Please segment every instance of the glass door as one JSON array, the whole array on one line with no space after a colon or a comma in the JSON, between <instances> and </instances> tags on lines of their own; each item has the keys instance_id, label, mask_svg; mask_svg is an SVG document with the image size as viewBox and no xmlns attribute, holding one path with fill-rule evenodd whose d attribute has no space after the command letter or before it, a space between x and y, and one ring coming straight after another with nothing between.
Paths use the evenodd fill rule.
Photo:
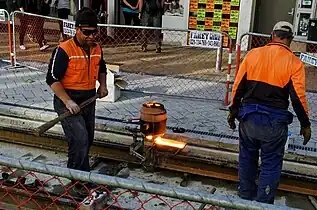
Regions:
<instances>
[{"instance_id":1,"label":"glass door","mask_svg":"<svg viewBox=\"0 0 317 210\"><path fill-rule=\"evenodd\" d=\"M297 5L295 19L294 23L295 25L294 29L295 35L296 36L303 39L307 39L308 33L309 19L315 18L316 8L316 2L317 0L298 0L297 3Z\"/></svg>"}]
</instances>

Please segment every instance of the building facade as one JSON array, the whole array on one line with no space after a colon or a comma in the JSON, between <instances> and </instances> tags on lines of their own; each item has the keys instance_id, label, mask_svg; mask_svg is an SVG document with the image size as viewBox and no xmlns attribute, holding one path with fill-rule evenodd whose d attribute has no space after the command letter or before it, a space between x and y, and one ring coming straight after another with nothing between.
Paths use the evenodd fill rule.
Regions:
<instances>
[{"instance_id":1,"label":"building facade","mask_svg":"<svg viewBox=\"0 0 317 210\"><path fill-rule=\"evenodd\" d=\"M220 25L222 30L227 28L226 19L230 19L230 28L232 37L237 37L247 32L254 32L266 34L269 34L272 28L277 21L284 20L293 23L295 30L295 36L302 39L307 39L308 31L308 27L309 19L316 18L316 0L166 0L167 11L164 15L162 24L164 28L193 29L189 27L191 25L195 18L192 17L193 13L199 19L205 19L205 25L205 29L197 28L200 30L207 30L211 28L218 30ZM120 5L120 0L108 0L108 23L117 24L124 24ZM231 11L226 10L225 7L226 2L228 6L231 2ZM232 16L232 8L239 11ZM238 23L231 25L237 18L238 14ZM222 12L222 16L219 17L219 12ZM231 13L231 14L226 16L226 12ZM196 4L198 8L194 8ZM222 21L218 20L222 17ZM206 23L206 22L210 22L211 24ZM239 5L234 7L233 5Z\"/></svg>"}]
</instances>

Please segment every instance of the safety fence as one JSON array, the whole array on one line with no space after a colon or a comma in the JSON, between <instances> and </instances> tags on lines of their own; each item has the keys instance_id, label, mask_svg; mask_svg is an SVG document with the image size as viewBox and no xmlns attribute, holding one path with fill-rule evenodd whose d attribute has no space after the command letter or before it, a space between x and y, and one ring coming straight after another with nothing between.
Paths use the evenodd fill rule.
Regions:
<instances>
[{"instance_id":1,"label":"safety fence","mask_svg":"<svg viewBox=\"0 0 317 210\"><path fill-rule=\"evenodd\" d=\"M221 37L220 43L223 43L223 48L213 49L188 46L190 31L186 30L128 26L104 24L99 26L97 41L102 44L104 56L107 63L114 63L120 65L120 76L128 83L124 88L129 91L129 95L118 103L123 108L125 103L128 108L124 108L124 113L119 113L111 117L114 121L129 117L134 117L138 114L132 111L136 105L136 97L140 103L141 98L151 97L152 93L173 96L180 96L182 100L173 99L166 105L174 111L169 113L168 127L184 127L192 136L205 135L211 136L216 140L229 137L236 143L238 137L236 132L229 129L226 122L226 112L212 112L209 110L218 110L221 105L228 105L230 97L230 83L233 82L235 71L231 72L231 66L237 62L237 67L245 52L252 48L263 45L269 41L269 35L246 34L240 41L241 50L237 50L238 59L234 62L231 61L232 55L232 42L226 33L216 32L212 34ZM19 12L15 12L11 14L13 34L13 51L15 63L33 67L46 73L50 57L54 48L58 45L60 41L68 39L73 36L75 30L70 27L74 22L68 21L68 30L63 31L63 20L57 18ZM310 90L308 97L310 105L317 101L314 93ZM162 40L162 53L156 53L157 40ZM146 38L148 42L146 53L141 48ZM214 99L222 103L214 103L206 102L205 99ZM311 108L312 120L316 115L315 108ZM141 92L132 96L131 91ZM314 45L310 42L309 51ZM312 76L316 73L309 70ZM26 48L20 47L22 43ZM306 42L301 42L301 47ZM295 139L300 141L301 137ZM315 85L311 81L311 86ZM49 96L49 101L53 97ZM310 145L312 149L315 145Z\"/></svg>"},{"instance_id":2,"label":"safety fence","mask_svg":"<svg viewBox=\"0 0 317 210\"><path fill-rule=\"evenodd\" d=\"M229 85L228 73L230 74L231 57L229 52L232 46L231 41L227 34L220 32L212 32L215 37L220 37L218 50L215 46L214 49L189 46L191 32L189 30L169 29L149 27L140 27L104 24L99 26L99 32L96 40L102 45L104 57L107 63L115 63L120 65L120 70L127 84L126 89L141 92L147 92L171 95L191 97L206 99L214 99L223 101L225 99ZM58 45L60 41L65 40L71 37L75 29L69 28L63 32L63 20L56 18L36 15L28 13L14 12L12 16L13 29L14 37L13 41L15 56L15 61L20 64L34 67L41 70L46 71L53 49ZM205 45L214 45L215 41L211 39L209 43L205 43ZM68 21L69 26L75 23ZM229 47L224 49L224 45ZM161 48L162 53L159 52ZM160 49L157 48L161 45Z\"/></svg>"},{"instance_id":3,"label":"safety fence","mask_svg":"<svg viewBox=\"0 0 317 210\"><path fill-rule=\"evenodd\" d=\"M210 117L210 110L217 110L228 104L230 89L229 85L232 78L230 74L232 62L232 41L226 33L218 32L191 31L187 30L146 27L139 27L120 25L99 25L99 32L96 39L102 45L104 57L107 63L120 65L120 73L115 73L115 76L119 75L125 82L121 96L114 105L124 109L115 109L119 113L108 117L115 121L137 116L140 100L148 98L162 96L158 98L164 101L169 110L169 116L168 127L183 127L194 136L203 135L211 136L217 140L224 136L230 136L235 131L229 130L225 118L226 112L213 112ZM45 100L49 103L52 98L49 91L45 92L37 90L48 88L43 77L47 71L49 62L54 48L62 41L71 38L74 34L74 22L60 19L15 11L17 12L11 13L11 20L13 36L12 40L14 59L14 65L25 66L38 77L24 78L16 78L16 88L12 89L7 85L6 93L2 93L6 98L27 100L31 97L36 96L38 101ZM38 87L35 94L31 93L27 95L20 89L22 84L31 88L25 90L29 93L34 86ZM158 38L162 40L161 53L156 53L156 46ZM141 48L145 38L149 42L145 53ZM191 33L197 33L194 38L195 42L191 43ZM33 84L24 84L21 80L26 80ZM212 47L194 47L198 44ZM11 97L10 92L18 93ZM194 123L188 122L188 116ZM206 32L209 39L200 36L206 36ZM113 106L108 103L107 107ZM14 71L19 71L17 67ZM136 112L134 107L138 107Z\"/></svg>"},{"instance_id":4,"label":"safety fence","mask_svg":"<svg viewBox=\"0 0 317 210\"><path fill-rule=\"evenodd\" d=\"M177 188L116 177L100 174L81 171L30 161L0 156L0 161L2 177L0 184L0 207L5 209L10 208L22 209L26 208L39 209L204 209L215 210L228 208L233 209L292 209L287 207L260 203L253 201L242 200L228 195L218 195L190 190L183 188Z\"/></svg>"}]
</instances>

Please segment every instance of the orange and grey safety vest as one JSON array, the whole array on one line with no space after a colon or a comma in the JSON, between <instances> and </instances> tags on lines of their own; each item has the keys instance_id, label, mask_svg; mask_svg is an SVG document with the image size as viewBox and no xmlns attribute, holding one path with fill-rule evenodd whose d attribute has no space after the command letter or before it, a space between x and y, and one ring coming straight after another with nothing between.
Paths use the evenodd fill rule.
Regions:
<instances>
[{"instance_id":1,"label":"orange and grey safety vest","mask_svg":"<svg viewBox=\"0 0 317 210\"><path fill-rule=\"evenodd\" d=\"M96 88L96 82L98 79L100 73L106 73L105 63L103 59L102 50L99 44L95 44L91 49L88 55L79 44L75 37L74 38L64 42L59 45L54 51L50 62L46 80L48 85L50 85L57 81L61 82L61 83L65 89L74 90L91 90Z\"/></svg>"}]
</instances>

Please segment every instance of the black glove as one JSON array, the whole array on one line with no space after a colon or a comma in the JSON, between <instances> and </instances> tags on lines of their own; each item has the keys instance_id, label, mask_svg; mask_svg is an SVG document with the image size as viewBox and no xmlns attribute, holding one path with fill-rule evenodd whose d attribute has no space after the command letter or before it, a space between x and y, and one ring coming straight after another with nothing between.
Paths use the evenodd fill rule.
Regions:
<instances>
[{"instance_id":1,"label":"black glove","mask_svg":"<svg viewBox=\"0 0 317 210\"><path fill-rule=\"evenodd\" d=\"M229 114L227 118L227 121L229 125L230 128L234 130L236 128L235 119L237 117L238 111L236 110L231 110L230 109Z\"/></svg>"},{"instance_id":2,"label":"black glove","mask_svg":"<svg viewBox=\"0 0 317 210\"><path fill-rule=\"evenodd\" d=\"M311 130L310 126L308 127L301 127L300 134L301 136L302 134L304 138L303 145L306 145L309 141L311 138Z\"/></svg>"}]
</instances>

